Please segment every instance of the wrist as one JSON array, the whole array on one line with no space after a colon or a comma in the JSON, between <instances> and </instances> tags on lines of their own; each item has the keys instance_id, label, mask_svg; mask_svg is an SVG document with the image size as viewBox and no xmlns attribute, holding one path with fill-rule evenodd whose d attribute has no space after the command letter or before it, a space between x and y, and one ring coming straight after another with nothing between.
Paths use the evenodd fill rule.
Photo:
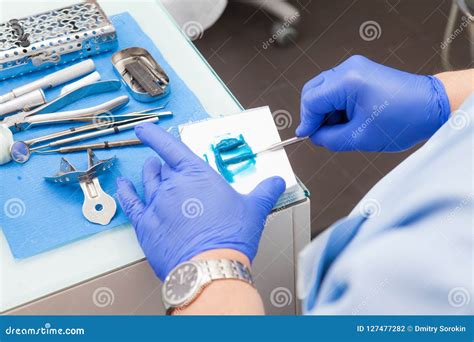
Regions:
<instances>
[{"instance_id":1,"label":"wrist","mask_svg":"<svg viewBox=\"0 0 474 342\"><path fill-rule=\"evenodd\" d=\"M449 118L451 112L451 108L450 101L447 90L445 85L442 81L438 76L429 76L433 87L435 98L437 99L437 103L439 111L439 126L438 128L442 126Z\"/></svg>"},{"instance_id":2,"label":"wrist","mask_svg":"<svg viewBox=\"0 0 474 342\"><path fill-rule=\"evenodd\" d=\"M450 103L450 112L455 112L461 105L464 101L474 90L474 69L468 69L470 70L465 70L445 72L434 75L443 85Z\"/></svg>"},{"instance_id":3,"label":"wrist","mask_svg":"<svg viewBox=\"0 0 474 342\"><path fill-rule=\"evenodd\" d=\"M228 249L215 249L200 253L189 260L177 266L168 276L163 284L162 293L163 302L168 314L251 314L263 313L262 310L247 312L247 303L255 302L251 307L263 308L259 295L254 287L249 268L250 261L244 254L236 250ZM245 306L240 307L244 302Z\"/></svg>"}]
</instances>

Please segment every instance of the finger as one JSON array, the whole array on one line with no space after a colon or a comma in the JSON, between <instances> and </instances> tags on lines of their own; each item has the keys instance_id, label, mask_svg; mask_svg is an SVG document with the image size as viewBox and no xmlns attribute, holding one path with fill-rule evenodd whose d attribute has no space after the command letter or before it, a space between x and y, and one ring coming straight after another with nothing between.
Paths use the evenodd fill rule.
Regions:
<instances>
[{"instance_id":1,"label":"finger","mask_svg":"<svg viewBox=\"0 0 474 342\"><path fill-rule=\"evenodd\" d=\"M304 106L303 101L301 101L300 110L300 123L296 129L295 133L297 137L301 137L308 136L313 132L316 130L312 127L318 127L322 123L317 120L310 119L311 113L307 110L305 104Z\"/></svg>"},{"instance_id":2,"label":"finger","mask_svg":"<svg viewBox=\"0 0 474 342\"><path fill-rule=\"evenodd\" d=\"M116 182L117 186L117 193L119 202L124 212L134 227L137 227L141 217L142 217L145 207L143 203L139 197L134 186L128 179L122 178L118 178Z\"/></svg>"},{"instance_id":3,"label":"finger","mask_svg":"<svg viewBox=\"0 0 474 342\"><path fill-rule=\"evenodd\" d=\"M323 71L318 75L305 83L302 90L302 95L306 92L311 89L319 86L323 83L325 78L325 73L326 75L327 71Z\"/></svg>"},{"instance_id":4,"label":"finger","mask_svg":"<svg viewBox=\"0 0 474 342\"><path fill-rule=\"evenodd\" d=\"M317 130L311 137L312 142L316 145L322 146L333 151L337 152L348 151L352 151L356 149L355 142L353 135L354 134L351 130L352 125L346 124L338 124L340 125L328 126L324 126Z\"/></svg>"},{"instance_id":5,"label":"finger","mask_svg":"<svg viewBox=\"0 0 474 342\"><path fill-rule=\"evenodd\" d=\"M142 172L142 179L144 190L145 202L148 204L152 198L154 193L157 191L161 181L161 170L162 166L161 161L156 155L147 159L144 164Z\"/></svg>"},{"instance_id":6,"label":"finger","mask_svg":"<svg viewBox=\"0 0 474 342\"><path fill-rule=\"evenodd\" d=\"M282 177L272 177L265 180L258 184L254 190L249 194L249 198L254 201L257 205L265 210L267 215L276 204L280 196L282 195L286 188L286 184Z\"/></svg>"},{"instance_id":7,"label":"finger","mask_svg":"<svg viewBox=\"0 0 474 342\"><path fill-rule=\"evenodd\" d=\"M200 160L186 145L157 125L150 123L144 123L135 127L135 132L137 136L143 143L151 148L162 157L165 162L173 168L178 168L187 163L192 163Z\"/></svg>"},{"instance_id":8,"label":"finger","mask_svg":"<svg viewBox=\"0 0 474 342\"><path fill-rule=\"evenodd\" d=\"M307 136L316 131L319 127L323 125L326 115L338 110L345 110L345 97L343 88L338 80L334 80L333 71L329 72L325 73L324 81L317 86L310 88L302 94L301 103L301 122L296 131L296 136Z\"/></svg>"},{"instance_id":9,"label":"finger","mask_svg":"<svg viewBox=\"0 0 474 342\"><path fill-rule=\"evenodd\" d=\"M324 72L323 72L306 83L303 88L301 93L300 110L300 123L296 130L296 135L301 137L302 136L306 136L310 134L315 129L312 129L313 121L310 120L311 113L308 110L308 105L307 100L303 100L308 97L306 96L311 90L319 87L324 81ZM321 123L315 122L313 123L317 125Z\"/></svg>"}]
</instances>

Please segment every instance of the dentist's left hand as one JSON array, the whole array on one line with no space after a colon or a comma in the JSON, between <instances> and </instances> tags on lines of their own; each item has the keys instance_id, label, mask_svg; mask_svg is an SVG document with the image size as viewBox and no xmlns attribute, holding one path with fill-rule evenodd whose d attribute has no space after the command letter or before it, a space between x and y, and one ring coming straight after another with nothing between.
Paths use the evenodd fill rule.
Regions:
<instances>
[{"instance_id":1,"label":"dentist's left hand","mask_svg":"<svg viewBox=\"0 0 474 342\"><path fill-rule=\"evenodd\" d=\"M152 157L145 162L143 170L144 201L140 199L133 185L129 180L122 178L117 179L117 191L119 202L135 229L138 240L151 266L162 281L176 265L203 252L218 249L231 249L243 253L251 262L256 254L266 218L285 189L285 181L279 177L270 178L262 182L248 195L242 195L237 192L216 172L204 161L192 152L188 147L156 125L152 124L142 124L135 128L136 135L146 145L154 149L165 162L163 165L158 157Z\"/></svg>"}]
</instances>

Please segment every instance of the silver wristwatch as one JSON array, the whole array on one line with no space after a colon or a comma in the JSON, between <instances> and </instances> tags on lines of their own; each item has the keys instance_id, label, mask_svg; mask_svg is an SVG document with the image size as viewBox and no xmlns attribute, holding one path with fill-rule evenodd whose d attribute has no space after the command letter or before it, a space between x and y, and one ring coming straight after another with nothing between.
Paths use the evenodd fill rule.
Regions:
<instances>
[{"instance_id":1,"label":"silver wristwatch","mask_svg":"<svg viewBox=\"0 0 474 342\"><path fill-rule=\"evenodd\" d=\"M205 287L215 280L224 279L234 279L243 281L253 285L253 281L249 269L244 265L238 261L223 259L215 260L198 260L185 262L175 267L166 278L162 287L162 297L163 303L168 314L174 310L178 310L186 307L196 299Z\"/></svg>"}]
</instances>

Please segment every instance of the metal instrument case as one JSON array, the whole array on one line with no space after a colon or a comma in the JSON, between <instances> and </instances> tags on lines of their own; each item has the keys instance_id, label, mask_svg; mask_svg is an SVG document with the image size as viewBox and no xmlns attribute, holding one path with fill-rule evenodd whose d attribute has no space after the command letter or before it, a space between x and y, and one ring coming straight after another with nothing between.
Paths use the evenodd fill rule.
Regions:
<instances>
[{"instance_id":1,"label":"metal instrument case","mask_svg":"<svg viewBox=\"0 0 474 342\"><path fill-rule=\"evenodd\" d=\"M140 102L151 102L160 100L168 96L170 92L169 76L166 73L153 57L146 49L139 47L129 47L115 53L112 57L112 63L116 74L122 81L127 89L134 99ZM152 74L155 81L161 87L160 94L153 96L147 93L145 89L127 72L127 64L135 62L139 60L141 64L147 68L149 73Z\"/></svg>"},{"instance_id":2,"label":"metal instrument case","mask_svg":"<svg viewBox=\"0 0 474 342\"><path fill-rule=\"evenodd\" d=\"M31 72L40 70L57 65L70 62L104 52L116 49L118 45L115 28L103 10L95 0L88 0L81 3L19 19L12 19L4 23L0 23L0 80L16 77Z\"/></svg>"}]
</instances>

